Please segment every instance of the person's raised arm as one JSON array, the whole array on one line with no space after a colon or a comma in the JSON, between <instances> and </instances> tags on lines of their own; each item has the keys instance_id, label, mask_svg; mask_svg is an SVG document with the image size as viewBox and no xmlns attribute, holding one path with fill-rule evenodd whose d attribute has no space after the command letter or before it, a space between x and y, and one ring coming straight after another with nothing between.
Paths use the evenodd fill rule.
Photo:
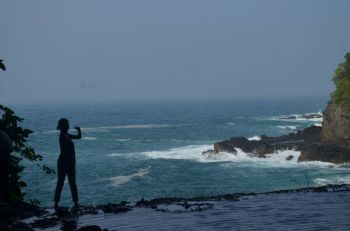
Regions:
<instances>
[{"instance_id":1,"label":"person's raised arm","mask_svg":"<svg viewBox=\"0 0 350 231\"><path fill-rule=\"evenodd\" d=\"M69 135L71 139L81 139L82 135L81 136L81 131L80 127L77 126L73 127L77 130L78 134L79 135L75 135L69 134Z\"/></svg>"}]
</instances>

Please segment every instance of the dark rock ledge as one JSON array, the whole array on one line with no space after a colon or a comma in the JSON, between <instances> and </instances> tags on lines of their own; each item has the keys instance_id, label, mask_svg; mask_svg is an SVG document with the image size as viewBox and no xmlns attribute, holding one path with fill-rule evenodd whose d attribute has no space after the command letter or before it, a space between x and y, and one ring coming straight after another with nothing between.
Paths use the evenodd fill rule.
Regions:
<instances>
[{"instance_id":1,"label":"dark rock ledge","mask_svg":"<svg viewBox=\"0 0 350 231\"><path fill-rule=\"evenodd\" d=\"M78 221L79 217L87 214L112 213L116 214L123 213L142 207L152 209L159 212L174 213L199 212L205 210L215 208L215 201L233 201L248 200L252 197L258 195L289 193L323 193L350 192L350 185L346 184L340 185L327 185L319 187L312 187L274 191L263 193L242 193L228 194L215 196L188 198L158 198L150 200L146 200L142 199L135 203L122 202L118 204L110 204L91 206L82 206L77 209L61 208L51 213L42 208L23 202L0 203L0 213L1 217L0 230L26 230L30 231L36 229L43 229L60 226L61 230L99 231L106 230L96 225L78 227ZM22 219L31 218L31 221L24 223Z\"/></svg>"}]
</instances>

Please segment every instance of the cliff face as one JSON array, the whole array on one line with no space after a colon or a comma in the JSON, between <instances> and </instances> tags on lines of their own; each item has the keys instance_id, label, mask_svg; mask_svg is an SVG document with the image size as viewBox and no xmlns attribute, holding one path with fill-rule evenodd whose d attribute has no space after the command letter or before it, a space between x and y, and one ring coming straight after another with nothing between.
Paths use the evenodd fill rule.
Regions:
<instances>
[{"instance_id":1,"label":"cliff face","mask_svg":"<svg viewBox=\"0 0 350 231\"><path fill-rule=\"evenodd\" d=\"M323 126L322 127L321 138L322 142L335 144L343 146L350 148L350 112L346 111L342 106L335 103L333 98L328 104L324 112Z\"/></svg>"}]
</instances>

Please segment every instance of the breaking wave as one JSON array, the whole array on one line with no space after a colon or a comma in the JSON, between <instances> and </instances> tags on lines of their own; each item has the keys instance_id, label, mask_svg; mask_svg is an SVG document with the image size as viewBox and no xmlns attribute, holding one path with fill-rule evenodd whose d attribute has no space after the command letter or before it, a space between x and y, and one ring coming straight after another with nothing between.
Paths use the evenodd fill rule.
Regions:
<instances>
[{"instance_id":1,"label":"breaking wave","mask_svg":"<svg viewBox=\"0 0 350 231\"><path fill-rule=\"evenodd\" d=\"M271 118L274 120L291 121L310 122L317 122L319 123L323 121L323 115L321 111L314 113L297 114L283 115Z\"/></svg>"},{"instance_id":2,"label":"breaking wave","mask_svg":"<svg viewBox=\"0 0 350 231\"><path fill-rule=\"evenodd\" d=\"M279 128L285 130L297 130L297 126L290 125L288 126L276 126Z\"/></svg>"},{"instance_id":3,"label":"breaking wave","mask_svg":"<svg viewBox=\"0 0 350 231\"><path fill-rule=\"evenodd\" d=\"M275 153L266 155L266 158L261 158L253 157L253 154L245 152L238 148L236 148L237 152L236 154L231 153L223 152L212 154L210 153L202 154L202 152L213 148L213 145L192 145L161 151L150 151L141 153L147 158L158 159L169 159L190 160L203 163L212 162L238 162L250 165L252 164L257 165L261 167L286 167L311 166L316 166L325 167L334 166L334 164L323 162L315 161L298 163L298 159L301 153L300 151L292 150L282 150Z\"/></svg>"},{"instance_id":4,"label":"breaking wave","mask_svg":"<svg viewBox=\"0 0 350 231\"><path fill-rule=\"evenodd\" d=\"M95 137L82 137L82 140L97 140L97 138Z\"/></svg>"},{"instance_id":5,"label":"breaking wave","mask_svg":"<svg viewBox=\"0 0 350 231\"><path fill-rule=\"evenodd\" d=\"M212 145L189 145L191 146L187 146L176 148L171 149L163 151L153 151L143 152L142 154L147 157L149 158L156 159L175 159L192 160L202 162L208 162L207 158L203 155L202 156L202 152L211 148L212 148Z\"/></svg>"},{"instance_id":6,"label":"breaking wave","mask_svg":"<svg viewBox=\"0 0 350 231\"><path fill-rule=\"evenodd\" d=\"M133 179L134 178L138 178L136 177L142 178L148 174L149 174L149 169L151 168L149 165L149 167L141 169L140 168L137 172L130 175L115 176L108 179L108 180L112 182L112 185L117 186L127 183Z\"/></svg>"},{"instance_id":7,"label":"breaking wave","mask_svg":"<svg viewBox=\"0 0 350 231\"><path fill-rule=\"evenodd\" d=\"M325 178L317 178L312 181L318 186L320 186L330 184L350 184L350 176L333 176L335 177Z\"/></svg>"},{"instance_id":8,"label":"breaking wave","mask_svg":"<svg viewBox=\"0 0 350 231\"><path fill-rule=\"evenodd\" d=\"M254 141L253 140L257 141L261 140L261 137L259 136L254 136L246 138L250 141Z\"/></svg>"},{"instance_id":9,"label":"breaking wave","mask_svg":"<svg viewBox=\"0 0 350 231\"><path fill-rule=\"evenodd\" d=\"M115 138L114 141L121 142L126 142L131 140L132 139L123 138L125 139L121 138Z\"/></svg>"}]
</instances>

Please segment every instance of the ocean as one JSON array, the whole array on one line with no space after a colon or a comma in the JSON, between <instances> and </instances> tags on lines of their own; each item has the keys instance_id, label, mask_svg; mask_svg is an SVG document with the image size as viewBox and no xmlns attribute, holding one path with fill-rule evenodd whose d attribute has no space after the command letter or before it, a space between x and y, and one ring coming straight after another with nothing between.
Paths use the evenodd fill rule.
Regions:
<instances>
[{"instance_id":1,"label":"ocean","mask_svg":"<svg viewBox=\"0 0 350 231\"><path fill-rule=\"evenodd\" d=\"M321 162L310 162L298 163L297 158L301 153L293 150L281 151L264 159L252 158L241 150L236 154L222 153L212 156L202 155L203 151L213 148L213 143L236 136L242 136L252 139L258 139L263 134L271 136L287 134L307 127L311 125L321 126L322 118L305 119L300 115L308 113L321 113L327 102L326 98L309 98L311 99L279 100L224 100L177 102L133 103L82 103L30 105L11 105L19 116L24 118L23 126L34 131L29 140L29 144L44 157L43 163L55 169L59 153L58 134L56 127L59 118L64 117L69 119L71 127L77 125L82 128L83 138L75 141L77 165L77 183L81 204L104 204L109 202L132 201L162 197L190 197L220 195L228 193L259 192L306 187L308 183L305 175L309 180L310 186L318 186L328 184L350 183L350 169L348 165L338 165ZM25 169L21 175L28 185L25 189L26 199L39 199L43 206L52 206L56 180L56 175L46 175L37 167L28 161L24 161ZM67 181L62 192L61 205L72 205L69 187ZM295 156L290 162L285 159L290 155Z\"/></svg>"}]
</instances>

